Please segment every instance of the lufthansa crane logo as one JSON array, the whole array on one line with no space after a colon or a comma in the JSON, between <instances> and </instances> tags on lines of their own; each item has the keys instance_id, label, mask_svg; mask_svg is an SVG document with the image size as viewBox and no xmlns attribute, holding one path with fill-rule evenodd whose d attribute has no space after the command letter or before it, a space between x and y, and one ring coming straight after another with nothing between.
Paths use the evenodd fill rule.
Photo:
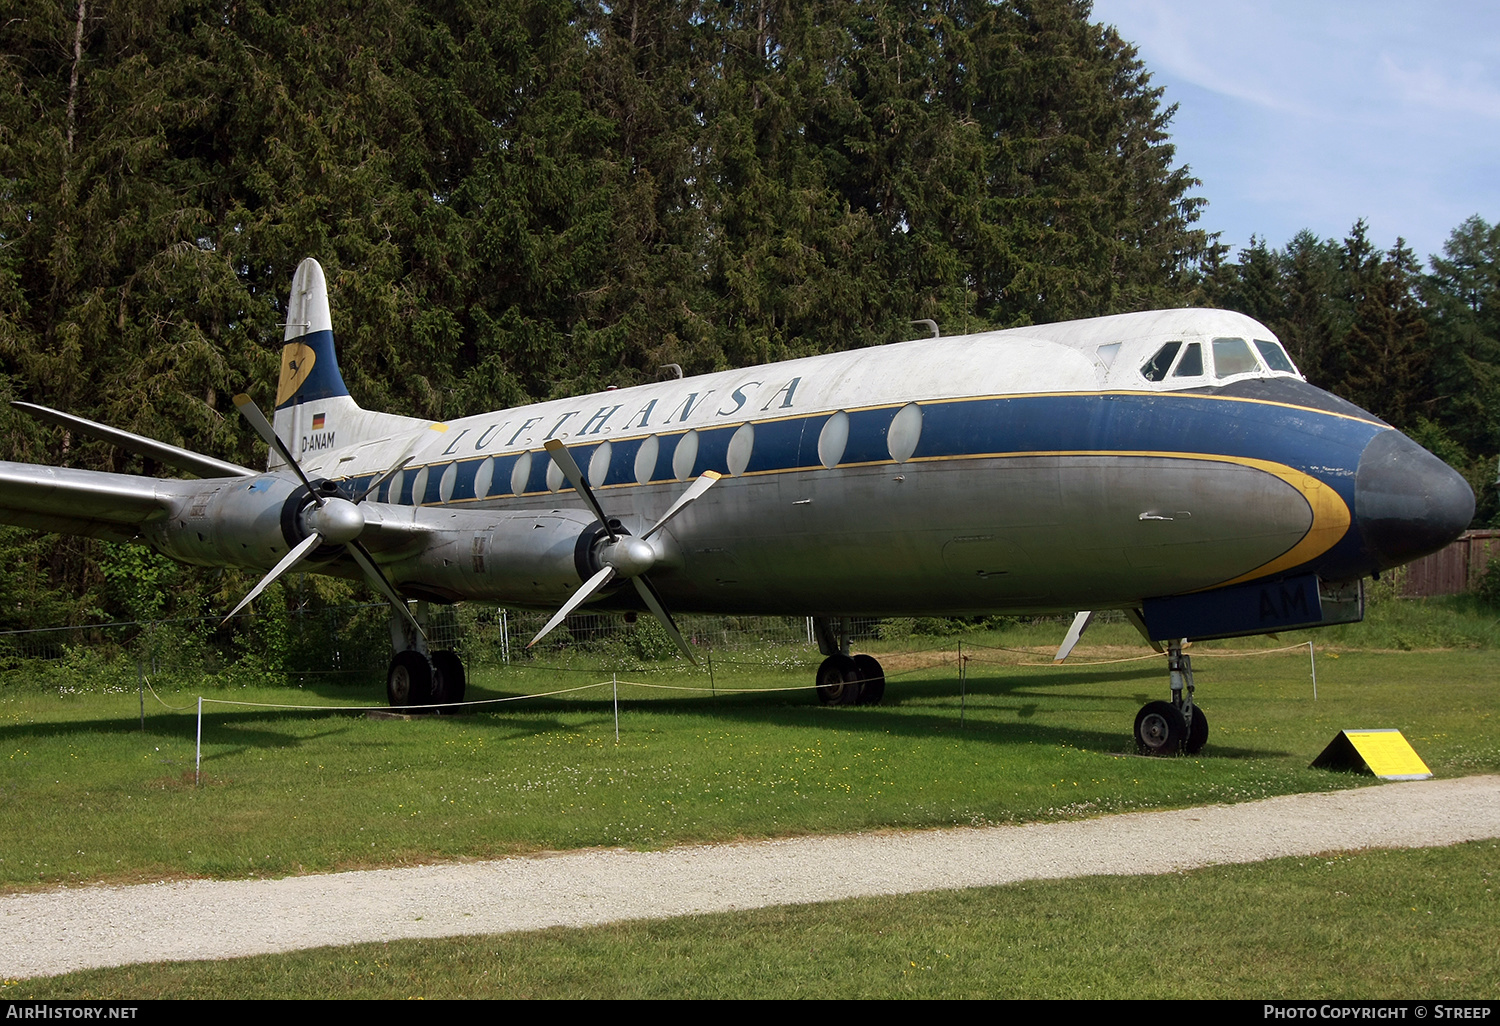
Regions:
<instances>
[{"instance_id":1,"label":"lufthansa crane logo","mask_svg":"<svg viewBox=\"0 0 1500 1026\"><path fill-rule=\"evenodd\" d=\"M291 343L284 346L281 359L281 368L275 405L279 406L294 396L310 374L316 361L316 356L313 348L301 343Z\"/></svg>"}]
</instances>

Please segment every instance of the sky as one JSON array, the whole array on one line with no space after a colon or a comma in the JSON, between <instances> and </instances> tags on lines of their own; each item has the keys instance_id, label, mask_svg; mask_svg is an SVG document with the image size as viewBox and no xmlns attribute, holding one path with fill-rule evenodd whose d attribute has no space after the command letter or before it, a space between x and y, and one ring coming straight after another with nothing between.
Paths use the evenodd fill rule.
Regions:
<instances>
[{"instance_id":1,"label":"sky","mask_svg":"<svg viewBox=\"0 0 1500 1026\"><path fill-rule=\"evenodd\" d=\"M1236 250L1255 235L1280 248L1304 227L1322 238L1342 239L1359 217L1369 222L1371 242L1388 249L1400 235L1425 264L1461 222L1476 213L1492 224L1500 219L1500 3L1490 0L1436 0L1423 4L1382 0L1094 0L1094 20L1115 26L1138 50L1165 102L1179 106L1170 129L1178 160L1203 182L1195 192L1209 201L1199 224Z\"/></svg>"}]
</instances>

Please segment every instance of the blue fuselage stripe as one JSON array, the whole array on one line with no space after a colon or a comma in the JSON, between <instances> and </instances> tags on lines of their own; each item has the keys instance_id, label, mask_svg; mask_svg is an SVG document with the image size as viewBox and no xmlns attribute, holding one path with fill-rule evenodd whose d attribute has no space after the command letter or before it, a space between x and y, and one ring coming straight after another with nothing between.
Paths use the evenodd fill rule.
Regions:
<instances>
[{"instance_id":1,"label":"blue fuselage stripe","mask_svg":"<svg viewBox=\"0 0 1500 1026\"><path fill-rule=\"evenodd\" d=\"M1354 483L1360 457L1371 439L1388 427L1353 417L1279 403L1239 401L1205 394L1068 394L950 400L922 404L922 427L913 462L1019 455L1139 453L1222 456L1279 463L1317 478L1338 493L1351 511L1355 508ZM747 475L821 469L818 438L833 414L823 413L756 424ZM904 403L850 412L848 438L839 465L893 464L887 436L893 419ZM520 454L496 456L487 494L475 495L475 479L482 455L462 459L450 502L512 497L512 471ZM727 453L738 424L697 430L698 452L687 478L711 471L728 475ZM636 460L643 437L613 441L608 469L596 487L636 485ZM658 436L659 451L650 482L675 481L674 455L686 431ZM543 451L535 451L521 497L550 492L547 482L550 460ZM431 465L421 502L438 502L440 479L448 463ZM600 442L570 445L573 456L586 471ZM411 504L415 467L403 474L394 501ZM1335 551L1359 544L1351 532Z\"/></svg>"}]
</instances>

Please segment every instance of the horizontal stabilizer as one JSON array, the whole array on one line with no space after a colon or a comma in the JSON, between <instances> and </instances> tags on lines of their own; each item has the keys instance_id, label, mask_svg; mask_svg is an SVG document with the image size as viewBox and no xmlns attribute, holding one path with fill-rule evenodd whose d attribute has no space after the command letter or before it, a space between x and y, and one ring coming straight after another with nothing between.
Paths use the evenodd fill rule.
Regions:
<instances>
[{"instance_id":1,"label":"horizontal stabilizer","mask_svg":"<svg viewBox=\"0 0 1500 1026\"><path fill-rule=\"evenodd\" d=\"M259 472L229 462L223 461L137 434L43 406L14 400L12 407L41 420L99 438L127 451L141 455L201 478L218 478L242 476L253 476Z\"/></svg>"}]
</instances>

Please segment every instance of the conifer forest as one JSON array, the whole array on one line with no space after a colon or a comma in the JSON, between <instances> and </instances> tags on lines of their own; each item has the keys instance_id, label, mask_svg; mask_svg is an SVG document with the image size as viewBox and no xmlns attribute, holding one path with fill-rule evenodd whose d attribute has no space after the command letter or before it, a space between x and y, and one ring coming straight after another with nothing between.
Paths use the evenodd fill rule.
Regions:
<instances>
[{"instance_id":1,"label":"conifer forest","mask_svg":"<svg viewBox=\"0 0 1500 1026\"><path fill-rule=\"evenodd\" d=\"M1479 499L1476 526L1500 520L1493 479L1500 448L1500 228L1478 213L1454 228L1441 254L1418 254L1355 223L1343 239L1256 240L1233 258L1197 221L1208 196L1173 151L1170 107L1131 44L1094 20L1088 0L320 0L11 0L0 23L0 384L6 460L154 474L142 458L14 413L8 400L36 402L251 466L266 456L230 402L242 390L266 404L274 391L289 281L302 257L316 256L328 274L343 377L363 407L444 420L534 400L654 380L673 362L690 374L919 337L926 317L950 334L1161 307L1216 306L1245 312L1275 330L1307 378L1387 419L1467 475ZM237 575L175 567L141 549L0 528L0 629L224 611L246 585ZM325 579L295 601L330 601L358 591Z\"/></svg>"}]
</instances>

